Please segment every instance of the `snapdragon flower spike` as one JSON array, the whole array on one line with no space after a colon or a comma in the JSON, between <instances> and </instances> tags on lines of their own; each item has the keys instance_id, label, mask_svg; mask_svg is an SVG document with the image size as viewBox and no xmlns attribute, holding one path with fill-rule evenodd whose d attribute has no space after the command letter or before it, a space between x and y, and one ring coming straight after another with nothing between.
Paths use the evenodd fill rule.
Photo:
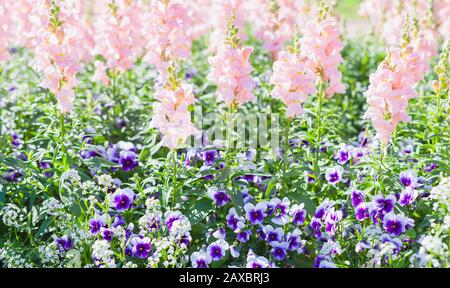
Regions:
<instances>
[{"instance_id":1,"label":"snapdragon flower spike","mask_svg":"<svg viewBox=\"0 0 450 288\"><path fill-rule=\"evenodd\" d=\"M251 203L248 203L244 205L244 209L246 213L246 217L248 221L249 220L251 225L258 225L262 224L266 215L265 216L265 211L267 208L267 204L264 202L258 202L256 206Z\"/></svg>"},{"instance_id":2,"label":"snapdragon flower spike","mask_svg":"<svg viewBox=\"0 0 450 288\"><path fill-rule=\"evenodd\" d=\"M254 49L250 47L239 48L238 30L234 23L235 18L233 14L231 23L228 29L229 35L225 42L218 49L217 55L208 59L211 68L210 72L206 78L217 85L217 93L219 100L224 101L228 107L236 106L238 107L249 101L253 101L255 98L252 91L257 84L251 74L254 69L249 62L249 58Z\"/></svg>"},{"instance_id":3,"label":"snapdragon flower spike","mask_svg":"<svg viewBox=\"0 0 450 288\"><path fill-rule=\"evenodd\" d=\"M211 262L212 262L212 258L207 252L203 251L199 251L191 254L190 258L192 265L193 268L208 268Z\"/></svg>"},{"instance_id":4,"label":"snapdragon flower spike","mask_svg":"<svg viewBox=\"0 0 450 288\"><path fill-rule=\"evenodd\" d=\"M226 251L229 250L229 245L225 240L221 239L212 243L208 246L207 251L208 255L210 256L212 261L219 261L226 255Z\"/></svg>"},{"instance_id":5,"label":"snapdragon flower spike","mask_svg":"<svg viewBox=\"0 0 450 288\"><path fill-rule=\"evenodd\" d=\"M212 187L208 189L208 196L214 201L217 206L221 207L227 204L231 201L231 197L226 193L226 191Z\"/></svg>"},{"instance_id":6,"label":"snapdragon flower spike","mask_svg":"<svg viewBox=\"0 0 450 288\"><path fill-rule=\"evenodd\" d=\"M151 250L150 238L146 237L139 236L135 236L134 238L129 241L134 245L132 249L132 252L134 256L140 258L140 259L144 259L148 258L150 250Z\"/></svg>"},{"instance_id":7,"label":"snapdragon flower spike","mask_svg":"<svg viewBox=\"0 0 450 288\"><path fill-rule=\"evenodd\" d=\"M226 222L228 227L234 231L235 231L244 227L245 223L244 225L245 219L242 217L238 216L238 215L234 207L232 209L231 207L228 214L226 217Z\"/></svg>"},{"instance_id":8,"label":"snapdragon flower spike","mask_svg":"<svg viewBox=\"0 0 450 288\"><path fill-rule=\"evenodd\" d=\"M263 229L266 238L265 240L271 245L276 242L280 242L282 241L284 236L284 232L282 228L281 227L275 228L274 227L270 225L266 225Z\"/></svg>"},{"instance_id":9,"label":"snapdragon flower spike","mask_svg":"<svg viewBox=\"0 0 450 288\"><path fill-rule=\"evenodd\" d=\"M383 214L386 214L392 212L394 208L395 202L396 204L396 199L394 195L389 195L385 198L381 195L376 195L372 200L375 205L379 211Z\"/></svg>"},{"instance_id":10,"label":"snapdragon flower spike","mask_svg":"<svg viewBox=\"0 0 450 288\"><path fill-rule=\"evenodd\" d=\"M112 196L115 209L119 212L122 212L131 208L136 197L135 193L130 189L128 188L124 188L126 189L117 189L117 190Z\"/></svg>"},{"instance_id":11,"label":"snapdragon flower spike","mask_svg":"<svg viewBox=\"0 0 450 288\"><path fill-rule=\"evenodd\" d=\"M403 186L408 187L414 188L418 181L418 180L417 176L415 172L411 170L410 170L408 171L407 171L400 173L399 177L400 181Z\"/></svg>"},{"instance_id":12,"label":"snapdragon flower spike","mask_svg":"<svg viewBox=\"0 0 450 288\"><path fill-rule=\"evenodd\" d=\"M342 181L342 176L344 172L344 169L340 166L337 166L330 168L326 173L325 177L329 184L334 185L335 185Z\"/></svg>"},{"instance_id":13,"label":"snapdragon flower spike","mask_svg":"<svg viewBox=\"0 0 450 288\"><path fill-rule=\"evenodd\" d=\"M273 217L271 220L273 223L281 226L285 225L289 222L289 218L288 214L289 212L290 200L286 197L284 197L282 201L278 198L276 198L272 199L269 203L269 205L273 207Z\"/></svg>"},{"instance_id":14,"label":"snapdragon flower spike","mask_svg":"<svg viewBox=\"0 0 450 288\"><path fill-rule=\"evenodd\" d=\"M305 222L307 213L305 209L304 210L304 205L302 202L299 206L299 204L295 204L292 206L291 207L289 213L292 217L292 222L297 226L303 225Z\"/></svg>"}]
</instances>

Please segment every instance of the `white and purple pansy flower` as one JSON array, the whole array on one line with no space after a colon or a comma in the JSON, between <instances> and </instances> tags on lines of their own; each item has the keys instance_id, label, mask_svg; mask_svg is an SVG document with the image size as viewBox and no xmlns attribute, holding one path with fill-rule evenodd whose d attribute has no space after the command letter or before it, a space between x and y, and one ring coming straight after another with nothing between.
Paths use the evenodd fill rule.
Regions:
<instances>
[{"instance_id":1,"label":"white and purple pansy flower","mask_svg":"<svg viewBox=\"0 0 450 288\"><path fill-rule=\"evenodd\" d=\"M244 227L245 223L245 219L237 214L236 210L233 206L233 208L230 208L228 215L226 217L227 226L234 231L235 231Z\"/></svg>"},{"instance_id":2,"label":"white and purple pansy flower","mask_svg":"<svg viewBox=\"0 0 450 288\"><path fill-rule=\"evenodd\" d=\"M273 214L273 218L271 220L273 223L281 226L286 225L289 221L289 217L288 213L289 213L290 200L286 197L285 197L281 200L277 198L272 199L269 203L270 207L272 207L273 211L272 216Z\"/></svg>"},{"instance_id":3,"label":"white and purple pansy flower","mask_svg":"<svg viewBox=\"0 0 450 288\"><path fill-rule=\"evenodd\" d=\"M95 214L93 218L89 222L90 233L94 235L97 234L101 231L101 228L105 227L107 222L106 221L106 215L104 214Z\"/></svg>"},{"instance_id":4,"label":"white and purple pansy flower","mask_svg":"<svg viewBox=\"0 0 450 288\"><path fill-rule=\"evenodd\" d=\"M265 212L267 208L267 204L264 202L258 202L256 206L251 203L248 203L244 205L244 209L246 213L246 217L248 221L249 221L251 225L258 225L263 223L265 216Z\"/></svg>"},{"instance_id":5,"label":"white and purple pansy flower","mask_svg":"<svg viewBox=\"0 0 450 288\"><path fill-rule=\"evenodd\" d=\"M193 268L208 268L212 260L211 256L206 252L204 251L199 251L191 254L190 258L192 265Z\"/></svg>"},{"instance_id":6,"label":"white and purple pansy flower","mask_svg":"<svg viewBox=\"0 0 450 288\"><path fill-rule=\"evenodd\" d=\"M212 199L217 206L221 207L227 204L231 201L231 197L229 196L225 190L216 188L214 187L210 187L207 192L208 196Z\"/></svg>"},{"instance_id":7,"label":"white and purple pansy flower","mask_svg":"<svg viewBox=\"0 0 450 288\"><path fill-rule=\"evenodd\" d=\"M276 242L273 242L271 246L272 246L271 253L275 260L280 261L284 260L287 255L287 251L289 247L289 244L286 242L280 242L274 241Z\"/></svg>"},{"instance_id":8,"label":"white and purple pansy flower","mask_svg":"<svg viewBox=\"0 0 450 288\"><path fill-rule=\"evenodd\" d=\"M250 250L247 256L247 261L246 268L268 268L271 266L269 260L266 258L261 256L257 256L252 250Z\"/></svg>"},{"instance_id":9,"label":"white and purple pansy flower","mask_svg":"<svg viewBox=\"0 0 450 288\"><path fill-rule=\"evenodd\" d=\"M219 261L226 255L226 251L229 249L229 245L225 240L221 239L220 239L208 245L207 252L209 256L210 256L212 261Z\"/></svg>"},{"instance_id":10,"label":"white and purple pansy flower","mask_svg":"<svg viewBox=\"0 0 450 288\"><path fill-rule=\"evenodd\" d=\"M329 184L334 185L335 185L343 180L343 176L344 170L341 166L334 166L336 167L329 168L326 173L325 177Z\"/></svg>"},{"instance_id":11,"label":"white and purple pansy flower","mask_svg":"<svg viewBox=\"0 0 450 288\"><path fill-rule=\"evenodd\" d=\"M274 227L270 225L266 225L263 229L265 236L265 240L271 245L275 242L280 242L282 241L284 236L284 232L282 228L281 227L275 228Z\"/></svg>"},{"instance_id":12,"label":"white and purple pansy flower","mask_svg":"<svg viewBox=\"0 0 450 288\"><path fill-rule=\"evenodd\" d=\"M414 171L410 170L403 172L400 173L399 177L400 181L403 186L408 187L414 188L418 182L418 178L416 173Z\"/></svg>"},{"instance_id":13,"label":"white and purple pansy flower","mask_svg":"<svg viewBox=\"0 0 450 288\"><path fill-rule=\"evenodd\" d=\"M305 223L306 219L307 212L306 211L304 208L304 203L300 203L302 204L295 204L291 206L289 213L292 217L292 222L297 226L303 225Z\"/></svg>"},{"instance_id":14,"label":"white and purple pansy flower","mask_svg":"<svg viewBox=\"0 0 450 288\"><path fill-rule=\"evenodd\" d=\"M150 238L141 236L134 236L129 242L133 245L132 252L135 257L142 259L148 258L150 250L151 250Z\"/></svg>"},{"instance_id":15,"label":"white and purple pansy flower","mask_svg":"<svg viewBox=\"0 0 450 288\"><path fill-rule=\"evenodd\" d=\"M389 195L385 198L381 195L376 195L372 200L375 205L382 214L386 214L391 212L392 211L393 211L395 203L396 203L396 197L393 195Z\"/></svg>"},{"instance_id":16,"label":"white and purple pansy flower","mask_svg":"<svg viewBox=\"0 0 450 288\"><path fill-rule=\"evenodd\" d=\"M418 192L412 188L408 187L406 189L402 190L398 200L399 205L403 207L411 204L414 202L418 195Z\"/></svg>"},{"instance_id":17,"label":"white and purple pansy flower","mask_svg":"<svg viewBox=\"0 0 450 288\"><path fill-rule=\"evenodd\" d=\"M129 209L132 208L134 200L135 200L136 196L134 192L129 188L124 188L126 189L117 189L112 195L112 200L114 207L116 211L121 212Z\"/></svg>"}]
</instances>

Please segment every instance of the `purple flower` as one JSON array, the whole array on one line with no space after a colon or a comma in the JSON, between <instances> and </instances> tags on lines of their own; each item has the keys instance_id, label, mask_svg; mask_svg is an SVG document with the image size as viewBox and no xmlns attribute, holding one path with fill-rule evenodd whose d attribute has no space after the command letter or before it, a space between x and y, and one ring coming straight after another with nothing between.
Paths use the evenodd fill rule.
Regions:
<instances>
[{"instance_id":1,"label":"purple flower","mask_svg":"<svg viewBox=\"0 0 450 288\"><path fill-rule=\"evenodd\" d=\"M208 166L212 166L215 165L217 159L219 159L219 154L217 150L210 150L202 152L202 156L204 163L204 165Z\"/></svg>"},{"instance_id":2,"label":"purple flower","mask_svg":"<svg viewBox=\"0 0 450 288\"><path fill-rule=\"evenodd\" d=\"M71 250L73 246L72 243L71 239L66 235L63 236L59 238L55 237L54 241L57 246L58 250L61 252L67 251Z\"/></svg>"},{"instance_id":3,"label":"purple flower","mask_svg":"<svg viewBox=\"0 0 450 288\"><path fill-rule=\"evenodd\" d=\"M305 181L309 184L314 183L315 181L314 173L309 171L305 171L304 173Z\"/></svg>"},{"instance_id":4,"label":"purple flower","mask_svg":"<svg viewBox=\"0 0 450 288\"><path fill-rule=\"evenodd\" d=\"M400 215L396 215L393 213L389 213L384 216L383 221L383 226L387 233L393 236L397 237L406 231L406 218Z\"/></svg>"},{"instance_id":5,"label":"purple flower","mask_svg":"<svg viewBox=\"0 0 450 288\"><path fill-rule=\"evenodd\" d=\"M435 163L431 163L430 165L425 167L425 171L428 173L432 172L433 171L437 168L437 164Z\"/></svg>"},{"instance_id":6,"label":"purple flower","mask_svg":"<svg viewBox=\"0 0 450 288\"><path fill-rule=\"evenodd\" d=\"M246 213L246 219L250 221L251 225L258 225L263 223L265 216L264 212L267 208L267 204L264 202L259 202L255 207L252 203L248 203L244 205L244 209Z\"/></svg>"},{"instance_id":7,"label":"purple flower","mask_svg":"<svg viewBox=\"0 0 450 288\"><path fill-rule=\"evenodd\" d=\"M109 242L110 241L112 240L114 233L112 229L107 228L103 228L102 230L101 228L101 233L100 233L103 239Z\"/></svg>"},{"instance_id":8,"label":"purple flower","mask_svg":"<svg viewBox=\"0 0 450 288\"><path fill-rule=\"evenodd\" d=\"M272 256L278 261L283 261L287 254L286 250L288 249L288 244L285 242L276 242L271 246L273 247L271 251Z\"/></svg>"},{"instance_id":9,"label":"purple flower","mask_svg":"<svg viewBox=\"0 0 450 288\"><path fill-rule=\"evenodd\" d=\"M120 154L119 164L122 166L122 170L126 172L134 170L139 164L138 160L136 159L137 157L136 153L131 151L121 151Z\"/></svg>"},{"instance_id":10,"label":"purple flower","mask_svg":"<svg viewBox=\"0 0 450 288\"><path fill-rule=\"evenodd\" d=\"M89 221L90 232L94 235L99 233L101 229L101 228L105 227L106 223L106 215L102 214L104 215L95 214L94 218Z\"/></svg>"},{"instance_id":11,"label":"purple flower","mask_svg":"<svg viewBox=\"0 0 450 288\"><path fill-rule=\"evenodd\" d=\"M304 205L303 203L299 205L298 204L294 204L291 208L289 213L292 217L292 222L297 226L303 225L306 219L306 214L307 214L305 209L303 209Z\"/></svg>"},{"instance_id":12,"label":"purple flower","mask_svg":"<svg viewBox=\"0 0 450 288\"><path fill-rule=\"evenodd\" d=\"M301 231L297 229L296 228L293 232L289 232L286 237L286 240L288 244L288 250L290 251L294 251L299 250L302 245L300 237L301 233Z\"/></svg>"},{"instance_id":13,"label":"purple flower","mask_svg":"<svg viewBox=\"0 0 450 288\"><path fill-rule=\"evenodd\" d=\"M121 129L127 127L127 121L125 119L121 118L117 118L115 121L115 126L117 129Z\"/></svg>"},{"instance_id":14,"label":"purple flower","mask_svg":"<svg viewBox=\"0 0 450 288\"><path fill-rule=\"evenodd\" d=\"M106 156L109 162L119 163L120 155L120 149L118 145L111 145L106 151Z\"/></svg>"},{"instance_id":15,"label":"purple flower","mask_svg":"<svg viewBox=\"0 0 450 288\"><path fill-rule=\"evenodd\" d=\"M118 214L118 215L115 216L112 224L110 225L113 227L117 227L122 226L126 224L124 217Z\"/></svg>"},{"instance_id":16,"label":"purple flower","mask_svg":"<svg viewBox=\"0 0 450 288\"><path fill-rule=\"evenodd\" d=\"M335 159L337 159L339 164L342 165L346 164L349 160L351 155L351 146L348 146L344 144L341 144L340 148L335 156Z\"/></svg>"},{"instance_id":17,"label":"purple flower","mask_svg":"<svg viewBox=\"0 0 450 288\"><path fill-rule=\"evenodd\" d=\"M238 233L237 234L237 240L242 243L247 243L249 241L251 234L250 230L244 230L246 231L242 231Z\"/></svg>"},{"instance_id":18,"label":"purple flower","mask_svg":"<svg viewBox=\"0 0 450 288\"><path fill-rule=\"evenodd\" d=\"M197 158L197 154L198 154L196 150L194 149L189 149L191 150L187 151L185 159L185 163L184 163L186 167L190 167L196 162Z\"/></svg>"},{"instance_id":19,"label":"purple flower","mask_svg":"<svg viewBox=\"0 0 450 288\"><path fill-rule=\"evenodd\" d=\"M272 199L269 203L270 206L273 207L273 216L274 216L271 220L274 224L281 225L281 226L285 225L289 222L288 211L289 213L290 200L286 197L284 197L282 201L280 199L276 198Z\"/></svg>"},{"instance_id":20,"label":"purple flower","mask_svg":"<svg viewBox=\"0 0 450 288\"><path fill-rule=\"evenodd\" d=\"M185 218L180 211L176 211L172 212L173 211L169 211L164 214L165 219L165 224L167 228L169 231L170 232L174 223L177 221L183 220Z\"/></svg>"},{"instance_id":21,"label":"purple flower","mask_svg":"<svg viewBox=\"0 0 450 288\"><path fill-rule=\"evenodd\" d=\"M406 187L414 187L417 183L417 175L412 171L411 170L404 172L400 173L400 176L399 176L401 184Z\"/></svg>"},{"instance_id":22,"label":"purple flower","mask_svg":"<svg viewBox=\"0 0 450 288\"><path fill-rule=\"evenodd\" d=\"M131 189L127 188L123 189L119 189L112 195L114 206L115 209L119 212L121 212L127 210L131 208L134 200L135 200L135 194Z\"/></svg>"},{"instance_id":23,"label":"purple flower","mask_svg":"<svg viewBox=\"0 0 450 288\"><path fill-rule=\"evenodd\" d=\"M384 234L381 238L381 242L384 243L389 243L393 244L396 248L394 249L394 253L398 253L401 249L402 245L402 241L398 238L393 238L386 234Z\"/></svg>"},{"instance_id":24,"label":"purple flower","mask_svg":"<svg viewBox=\"0 0 450 288\"><path fill-rule=\"evenodd\" d=\"M134 237L131 241L131 243L135 243L132 249L133 256L134 255L139 258L142 259L148 258L151 248L150 239L147 237Z\"/></svg>"},{"instance_id":25,"label":"purple flower","mask_svg":"<svg viewBox=\"0 0 450 288\"><path fill-rule=\"evenodd\" d=\"M280 242L282 241L284 236L284 232L282 228L279 227L275 229L270 225L266 225L263 229L266 238L265 240L271 245L275 242Z\"/></svg>"},{"instance_id":26,"label":"purple flower","mask_svg":"<svg viewBox=\"0 0 450 288\"><path fill-rule=\"evenodd\" d=\"M200 252L196 252L192 253L190 257L193 269L194 268L208 268L210 263L211 263L212 259L210 255L204 251L198 251Z\"/></svg>"},{"instance_id":27,"label":"purple flower","mask_svg":"<svg viewBox=\"0 0 450 288\"><path fill-rule=\"evenodd\" d=\"M28 159L26 155L25 154L25 153L19 151L15 151L13 154L13 156L17 159L22 160L20 161L26 162Z\"/></svg>"},{"instance_id":28,"label":"purple flower","mask_svg":"<svg viewBox=\"0 0 450 288\"><path fill-rule=\"evenodd\" d=\"M366 203L360 203L355 209L355 215L357 220L360 221L364 221L362 220L367 219L370 217L369 210L369 209Z\"/></svg>"},{"instance_id":29,"label":"purple flower","mask_svg":"<svg viewBox=\"0 0 450 288\"><path fill-rule=\"evenodd\" d=\"M384 214L391 213L389 212L393 211L395 203L396 203L396 199L394 195L389 195L385 198L381 195L377 195L373 198L373 202L379 211Z\"/></svg>"},{"instance_id":30,"label":"purple flower","mask_svg":"<svg viewBox=\"0 0 450 288\"><path fill-rule=\"evenodd\" d=\"M342 219L343 215L342 211L340 210L335 211L334 207L333 209L332 207L328 213L327 213L325 221L325 231L328 235L333 236L335 235L336 231L336 224Z\"/></svg>"},{"instance_id":31,"label":"purple flower","mask_svg":"<svg viewBox=\"0 0 450 288\"><path fill-rule=\"evenodd\" d=\"M408 187L401 192L398 203L403 207L411 204L415 200L418 195L418 193L413 189L409 187Z\"/></svg>"},{"instance_id":32,"label":"purple flower","mask_svg":"<svg viewBox=\"0 0 450 288\"><path fill-rule=\"evenodd\" d=\"M208 246L207 251L208 255L211 257L212 261L219 261L225 256L226 252L229 248L229 245L225 240L221 239L212 243Z\"/></svg>"},{"instance_id":33,"label":"purple flower","mask_svg":"<svg viewBox=\"0 0 450 288\"><path fill-rule=\"evenodd\" d=\"M325 177L329 184L334 185L338 183L342 180L342 176L344 171L342 167L340 166L336 166L327 170Z\"/></svg>"},{"instance_id":34,"label":"purple flower","mask_svg":"<svg viewBox=\"0 0 450 288\"><path fill-rule=\"evenodd\" d=\"M252 162L256 159L257 151L256 149L249 149L249 150L245 152L245 156L247 160Z\"/></svg>"},{"instance_id":35,"label":"purple flower","mask_svg":"<svg viewBox=\"0 0 450 288\"><path fill-rule=\"evenodd\" d=\"M4 176L3 176L6 181L11 182L18 182L20 177L23 175L19 172L17 171L13 171L9 170L11 171L6 172Z\"/></svg>"},{"instance_id":36,"label":"purple flower","mask_svg":"<svg viewBox=\"0 0 450 288\"><path fill-rule=\"evenodd\" d=\"M19 135L17 133L13 132L11 135L11 141L12 145L13 145L19 148L21 147L21 143Z\"/></svg>"},{"instance_id":37,"label":"purple flower","mask_svg":"<svg viewBox=\"0 0 450 288\"><path fill-rule=\"evenodd\" d=\"M209 188L208 191L208 196L215 202L217 206L221 207L229 203L231 200L230 196L225 192L226 191L215 189L217 188Z\"/></svg>"},{"instance_id":38,"label":"purple flower","mask_svg":"<svg viewBox=\"0 0 450 288\"><path fill-rule=\"evenodd\" d=\"M227 226L234 231L243 227L244 227L244 220L242 217L238 216L234 207L230 209L228 215L226 216Z\"/></svg>"},{"instance_id":39,"label":"purple flower","mask_svg":"<svg viewBox=\"0 0 450 288\"><path fill-rule=\"evenodd\" d=\"M353 190L351 194L351 196L352 206L356 208L360 204L364 202L364 196L362 192L357 190Z\"/></svg>"},{"instance_id":40,"label":"purple flower","mask_svg":"<svg viewBox=\"0 0 450 288\"><path fill-rule=\"evenodd\" d=\"M46 172L43 173L45 174L43 175L47 178L49 178L53 176L53 172L52 171L48 171L52 168L50 163L44 161L40 161L39 163L39 167Z\"/></svg>"},{"instance_id":41,"label":"purple flower","mask_svg":"<svg viewBox=\"0 0 450 288\"><path fill-rule=\"evenodd\" d=\"M311 219L310 226L312 230L313 230L316 237L320 237L321 235L321 229L323 225L320 219L314 217Z\"/></svg>"},{"instance_id":42,"label":"purple flower","mask_svg":"<svg viewBox=\"0 0 450 288\"><path fill-rule=\"evenodd\" d=\"M321 219L325 217L329 210L332 206L332 203L327 200L325 200L317 207L315 212L314 217L317 218Z\"/></svg>"},{"instance_id":43,"label":"purple flower","mask_svg":"<svg viewBox=\"0 0 450 288\"><path fill-rule=\"evenodd\" d=\"M259 257L253 253L254 252L250 250L247 257L247 261L246 268L251 268L255 269L262 268L266 268L270 267L270 263L269 262L265 257L259 256Z\"/></svg>"}]
</instances>

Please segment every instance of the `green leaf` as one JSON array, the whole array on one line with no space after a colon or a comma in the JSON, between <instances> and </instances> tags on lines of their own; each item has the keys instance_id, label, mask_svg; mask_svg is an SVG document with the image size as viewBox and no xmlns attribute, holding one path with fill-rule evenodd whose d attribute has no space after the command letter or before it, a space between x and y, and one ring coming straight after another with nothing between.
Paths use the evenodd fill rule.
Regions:
<instances>
[{"instance_id":1,"label":"green leaf","mask_svg":"<svg viewBox=\"0 0 450 288\"><path fill-rule=\"evenodd\" d=\"M185 212L187 217L190 221L192 225L194 225L200 222L206 218L212 210L212 202L210 199L206 198L202 198L194 204L187 209L189 210Z\"/></svg>"}]
</instances>

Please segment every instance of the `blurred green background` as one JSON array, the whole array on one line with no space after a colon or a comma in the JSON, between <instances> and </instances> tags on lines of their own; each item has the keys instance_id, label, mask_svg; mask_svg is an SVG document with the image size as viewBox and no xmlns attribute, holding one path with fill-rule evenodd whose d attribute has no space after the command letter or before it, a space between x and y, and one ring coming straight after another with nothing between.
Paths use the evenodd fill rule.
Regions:
<instances>
[{"instance_id":1,"label":"blurred green background","mask_svg":"<svg viewBox=\"0 0 450 288\"><path fill-rule=\"evenodd\" d=\"M337 3L337 9L342 18L349 19L361 19L361 16L357 14L359 9L360 3L363 1L359 0L338 0Z\"/></svg>"}]
</instances>

